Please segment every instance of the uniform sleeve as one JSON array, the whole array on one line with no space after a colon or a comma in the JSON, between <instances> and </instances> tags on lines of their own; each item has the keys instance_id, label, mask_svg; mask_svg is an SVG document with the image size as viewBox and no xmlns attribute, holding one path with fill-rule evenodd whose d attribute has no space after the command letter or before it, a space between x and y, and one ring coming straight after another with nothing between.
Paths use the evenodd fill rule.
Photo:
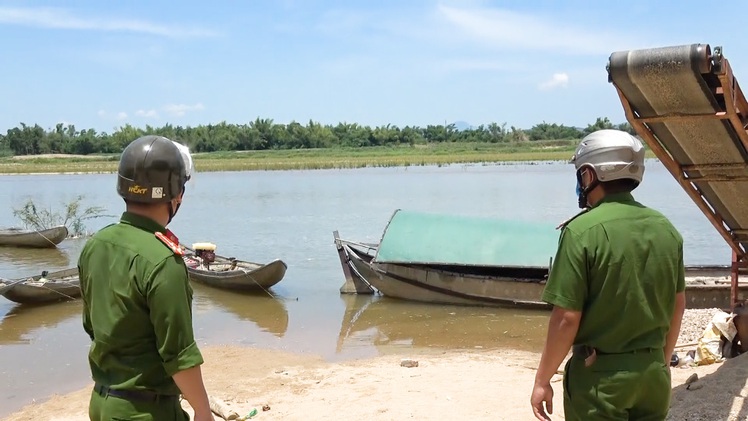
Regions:
<instances>
[{"instance_id":1,"label":"uniform sleeve","mask_svg":"<svg viewBox=\"0 0 748 421\"><path fill-rule=\"evenodd\" d=\"M84 330L92 341L94 340L94 334L91 322L90 311L86 296L86 294L81 294L83 303L82 316L82 322ZM79 280L82 284L80 286L82 290L85 287L82 283L84 278L84 274L81 270L80 264L79 266L78 264Z\"/></svg>"},{"instance_id":2,"label":"uniform sleeve","mask_svg":"<svg viewBox=\"0 0 748 421\"><path fill-rule=\"evenodd\" d=\"M147 291L146 298L150 312L150 316L156 336L156 344L166 372L170 377L180 371L202 364L203 359L195 341L193 332L191 308L192 295L185 266L177 260L178 256L172 256L157 265L148 277L150 286Z\"/></svg>"},{"instance_id":3,"label":"uniform sleeve","mask_svg":"<svg viewBox=\"0 0 748 421\"><path fill-rule=\"evenodd\" d=\"M567 227L562 232L558 248L545 289L542 295L542 300L552 305L571 310L581 311L587 298L588 285L587 274L587 259L583 239Z\"/></svg>"},{"instance_id":4,"label":"uniform sleeve","mask_svg":"<svg viewBox=\"0 0 748 421\"><path fill-rule=\"evenodd\" d=\"M685 292L685 269L683 253L683 246L681 241L679 253L678 272L678 277L676 287L676 293Z\"/></svg>"}]
</instances>

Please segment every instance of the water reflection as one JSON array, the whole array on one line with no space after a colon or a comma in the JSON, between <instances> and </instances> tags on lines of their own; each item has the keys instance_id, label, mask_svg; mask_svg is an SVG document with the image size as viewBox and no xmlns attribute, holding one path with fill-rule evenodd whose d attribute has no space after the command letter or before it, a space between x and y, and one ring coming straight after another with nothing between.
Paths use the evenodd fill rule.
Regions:
<instances>
[{"instance_id":1,"label":"water reflection","mask_svg":"<svg viewBox=\"0 0 748 421\"><path fill-rule=\"evenodd\" d=\"M378 348L410 348L467 349L497 349L504 348L536 350L542 346L546 331L548 312L540 311L463 306L416 304L400 300L377 296L340 295L346 306L338 338L337 351L341 352L350 341L350 346L359 346L370 343Z\"/></svg>"},{"instance_id":2,"label":"water reflection","mask_svg":"<svg viewBox=\"0 0 748 421\"><path fill-rule=\"evenodd\" d=\"M230 291L213 288L193 282L192 285L195 292L193 303L196 311L224 310L233 314L242 320L250 321L257 325L261 330L271 333L279 338L284 336L288 328L289 322L289 316L283 298L263 291Z\"/></svg>"},{"instance_id":3,"label":"water reflection","mask_svg":"<svg viewBox=\"0 0 748 421\"><path fill-rule=\"evenodd\" d=\"M52 271L58 268L68 267L71 263L71 259L67 252L58 248L47 248L43 249L29 248L0 247L0 261L11 263L21 266L32 266L40 268L39 273L42 270L48 270Z\"/></svg>"},{"instance_id":4,"label":"water reflection","mask_svg":"<svg viewBox=\"0 0 748 421\"><path fill-rule=\"evenodd\" d=\"M58 303L46 305L16 305L9 310L0 321L0 345L25 344L32 344L33 338L40 330L56 328L61 323L73 317L80 317L82 307L81 300Z\"/></svg>"}]
</instances>

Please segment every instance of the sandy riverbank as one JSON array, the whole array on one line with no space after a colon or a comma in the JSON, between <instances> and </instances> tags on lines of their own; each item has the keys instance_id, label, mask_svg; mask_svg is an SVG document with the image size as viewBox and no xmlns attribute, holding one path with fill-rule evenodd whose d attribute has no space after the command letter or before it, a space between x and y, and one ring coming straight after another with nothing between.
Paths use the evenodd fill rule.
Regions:
<instances>
[{"instance_id":1,"label":"sandy riverbank","mask_svg":"<svg viewBox=\"0 0 748 421\"><path fill-rule=\"evenodd\" d=\"M208 347L203 350L206 360L204 374L210 394L225 401L241 416L255 408L259 411L253 420L362 419L395 420L407 419L532 420L529 397L539 354L515 351L449 352L434 354L408 355L391 355L339 363L327 363L317 358L266 350L236 347ZM725 417L711 418L689 417L688 414L703 413L705 404L728 409L734 405L738 395L746 390L739 381L748 369L735 369L747 365L748 359L740 357L724 363L694 368L673 368L674 410L679 419L729 419ZM34 420L85 421L90 387L69 394L53 397L45 402L28 406L8 417L9 421ZM554 383L556 412L552 419L563 419L561 376L555 376ZM685 390L684 381L695 372L705 378L697 383L705 385L697 391ZM400 366L401 358L412 358L419 362L418 367L408 368ZM719 384L727 384L711 378L721 375L729 378L729 389L723 391ZM729 364L731 370L719 370ZM271 408L262 412L263 404Z\"/></svg>"}]
</instances>

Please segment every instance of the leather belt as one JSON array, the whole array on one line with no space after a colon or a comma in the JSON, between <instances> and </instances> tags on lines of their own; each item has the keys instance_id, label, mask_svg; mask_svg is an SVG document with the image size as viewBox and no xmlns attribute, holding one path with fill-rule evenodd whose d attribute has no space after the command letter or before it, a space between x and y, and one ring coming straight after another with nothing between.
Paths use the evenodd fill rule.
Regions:
<instances>
[{"instance_id":1,"label":"leather belt","mask_svg":"<svg viewBox=\"0 0 748 421\"><path fill-rule=\"evenodd\" d=\"M653 353L657 351L657 348L643 348L620 352L603 352L598 349L583 345L574 345L571 351L575 354L578 354L584 356L588 355L594 349L597 355L615 355L636 354Z\"/></svg>"},{"instance_id":2,"label":"leather belt","mask_svg":"<svg viewBox=\"0 0 748 421\"><path fill-rule=\"evenodd\" d=\"M594 364L598 355L623 355L640 354L653 353L658 350L655 348L642 348L628 351L608 353L609 352L603 352L593 347L585 345L573 345L572 350L573 354L581 357L585 362L585 366L588 367Z\"/></svg>"},{"instance_id":3,"label":"leather belt","mask_svg":"<svg viewBox=\"0 0 748 421\"><path fill-rule=\"evenodd\" d=\"M112 389L106 386L96 383L94 386L94 391L102 397L111 396L131 401L151 402L155 402L171 400L176 400L179 395L170 395L160 394L146 390L134 390Z\"/></svg>"}]
</instances>

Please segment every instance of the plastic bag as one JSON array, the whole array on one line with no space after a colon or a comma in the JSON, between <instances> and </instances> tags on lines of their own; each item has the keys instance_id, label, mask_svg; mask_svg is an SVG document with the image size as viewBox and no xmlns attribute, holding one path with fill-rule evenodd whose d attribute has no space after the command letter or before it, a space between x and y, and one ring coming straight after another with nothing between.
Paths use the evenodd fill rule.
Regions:
<instances>
[{"instance_id":1,"label":"plastic bag","mask_svg":"<svg viewBox=\"0 0 748 421\"><path fill-rule=\"evenodd\" d=\"M695 362L699 365L707 365L724 360L722 353L722 343L721 343L723 336L730 343L737 333L737 331L733 322L734 314L729 314L719 310L714 316L699 340L697 345Z\"/></svg>"}]
</instances>

